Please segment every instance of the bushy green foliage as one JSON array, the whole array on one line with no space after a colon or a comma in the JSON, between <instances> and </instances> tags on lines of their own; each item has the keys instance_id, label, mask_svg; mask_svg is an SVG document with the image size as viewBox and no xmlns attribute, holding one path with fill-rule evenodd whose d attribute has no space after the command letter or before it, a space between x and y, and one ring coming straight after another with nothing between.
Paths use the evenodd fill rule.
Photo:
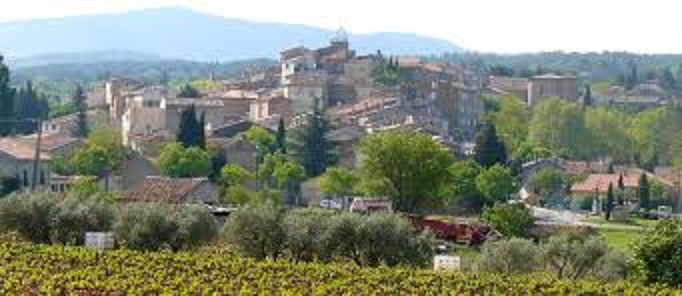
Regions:
<instances>
[{"instance_id":1,"label":"bushy green foliage","mask_svg":"<svg viewBox=\"0 0 682 296\"><path fill-rule=\"evenodd\" d=\"M482 220L486 223L492 226L495 230L499 231L502 235L509 237L524 237L528 236L528 231L534 222L534 217L528 208L523 204L517 204L499 203L490 208L485 209L482 215Z\"/></svg>"},{"instance_id":2,"label":"bushy green foliage","mask_svg":"<svg viewBox=\"0 0 682 296\"><path fill-rule=\"evenodd\" d=\"M211 168L210 158L205 151L197 147L185 148L179 143L173 143L164 147L159 158L159 163L162 173L167 176L178 178L207 177L210 174Z\"/></svg>"},{"instance_id":3,"label":"bushy green foliage","mask_svg":"<svg viewBox=\"0 0 682 296\"><path fill-rule=\"evenodd\" d=\"M362 141L359 147L359 151L362 155L361 170L363 170L363 182L372 182L383 185L376 187L377 191L370 193L391 198L396 209L400 211L412 211L442 204L442 200L439 196L439 192L448 177L447 170L453 162L453 156L451 152L427 135L422 133L401 131L390 131L371 135Z\"/></svg>"},{"instance_id":4,"label":"bushy green foliage","mask_svg":"<svg viewBox=\"0 0 682 296\"><path fill-rule=\"evenodd\" d=\"M486 243L483 247L477 263L477 269L481 271L504 274L508 275L515 274L530 273L539 269L540 263L540 252L537 246L530 240L518 238L512 238L499 241Z\"/></svg>"},{"instance_id":5,"label":"bushy green foliage","mask_svg":"<svg viewBox=\"0 0 682 296\"><path fill-rule=\"evenodd\" d=\"M243 254L247 256L259 259L269 258L276 259L281 255L285 248L286 236L282 221L284 215L283 210L270 204L266 204L261 206L246 206L231 215L224 227L224 235L227 242L233 245Z\"/></svg>"},{"instance_id":6,"label":"bushy green foliage","mask_svg":"<svg viewBox=\"0 0 682 296\"><path fill-rule=\"evenodd\" d=\"M550 237L543 247L543 259L547 270L559 278L577 279L598 271L602 261L609 251L607 246L603 239L595 236L591 237L562 235Z\"/></svg>"},{"instance_id":7,"label":"bushy green foliage","mask_svg":"<svg viewBox=\"0 0 682 296\"><path fill-rule=\"evenodd\" d=\"M497 202L505 202L514 194L518 192L520 184L518 179L514 176L509 168L499 165L495 165L482 171L476 178L475 183L478 190L483 196L487 205L491 205Z\"/></svg>"},{"instance_id":8,"label":"bushy green foliage","mask_svg":"<svg viewBox=\"0 0 682 296\"><path fill-rule=\"evenodd\" d=\"M353 193L355 187L359 181L359 178L350 170L340 167L329 167L326 171L319 179L320 189L324 194L344 197L349 196Z\"/></svg>"},{"instance_id":9,"label":"bushy green foliage","mask_svg":"<svg viewBox=\"0 0 682 296\"><path fill-rule=\"evenodd\" d=\"M213 239L218 232L216 222L209 211L200 205L171 205L150 203L130 204L121 209L113 229L117 240L122 245L130 249L145 250L157 250L163 248L168 248L174 251L194 248Z\"/></svg>"},{"instance_id":10,"label":"bushy green foliage","mask_svg":"<svg viewBox=\"0 0 682 296\"><path fill-rule=\"evenodd\" d=\"M349 260L363 266L377 266L383 264L391 266L400 265L426 266L432 258L434 242L430 234L418 234L408 220L398 215L386 214L361 215L348 213L340 213L318 210L294 210L286 213L274 206L266 204L258 206L249 206L241 209L230 217L225 226L225 239L245 255L256 258L277 258L284 255L295 261L312 261Z\"/></svg>"},{"instance_id":11,"label":"bushy green foliage","mask_svg":"<svg viewBox=\"0 0 682 296\"><path fill-rule=\"evenodd\" d=\"M457 162L447 169L449 178L446 185L443 189L442 194L456 205L464 208L478 212L482 209L486 202L484 197L478 189L476 185L476 177L480 174L482 169L480 165L475 160L467 160Z\"/></svg>"},{"instance_id":12,"label":"bushy green foliage","mask_svg":"<svg viewBox=\"0 0 682 296\"><path fill-rule=\"evenodd\" d=\"M289 212L284 216L283 221L285 236L285 244L290 257L295 261L312 261L315 259L321 259L326 257L324 235L329 225L327 216L330 214L321 210L309 209L295 210Z\"/></svg>"},{"instance_id":13,"label":"bushy green foliage","mask_svg":"<svg viewBox=\"0 0 682 296\"><path fill-rule=\"evenodd\" d=\"M555 169L550 168L542 169L535 174L530 181L530 186L535 193L539 194L544 197L549 195L558 194L563 194L566 186L568 185L568 181L565 175L561 172Z\"/></svg>"},{"instance_id":14,"label":"bushy green foliage","mask_svg":"<svg viewBox=\"0 0 682 296\"><path fill-rule=\"evenodd\" d=\"M648 283L660 283L674 286L678 286L682 285L682 269L678 268L682 265L682 220L664 220L648 231L635 247L635 264L639 273L644 281Z\"/></svg>"},{"instance_id":15,"label":"bushy green foliage","mask_svg":"<svg viewBox=\"0 0 682 296\"><path fill-rule=\"evenodd\" d=\"M111 204L101 201L93 200L83 201L73 198L68 198L57 204L57 212L53 219L52 242L67 245L83 245L86 232L105 232L111 230L115 216L115 212Z\"/></svg>"},{"instance_id":16,"label":"bushy green foliage","mask_svg":"<svg viewBox=\"0 0 682 296\"><path fill-rule=\"evenodd\" d=\"M290 148L288 151L294 158L299 163L304 167L307 176L315 177L325 172L326 168L334 164L337 160L335 143L327 137L332 127L330 122L320 104L319 99L315 99L312 113L302 115L302 123L292 131L289 144Z\"/></svg>"},{"instance_id":17,"label":"bushy green foliage","mask_svg":"<svg viewBox=\"0 0 682 296\"><path fill-rule=\"evenodd\" d=\"M498 138L495 125L488 123L483 126L479 131L476 137L476 144L474 152L474 159L482 166L486 168L496 165L505 165L507 162L507 150L504 143Z\"/></svg>"},{"instance_id":18,"label":"bushy green foliage","mask_svg":"<svg viewBox=\"0 0 682 296\"><path fill-rule=\"evenodd\" d=\"M0 177L0 198L1 198L16 191L20 189L21 185L21 183L19 179L15 177Z\"/></svg>"},{"instance_id":19,"label":"bushy green foliage","mask_svg":"<svg viewBox=\"0 0 682 296\"><path fill-rule=\"evenodd\" d=\"M51 243L52 221L58 211L57 206L58 202L53 196L46 194L27 195L25 194L17 194L4 199L0 200L0 226L5 231L14 231L29 240L36 243Z\"/></svg>"},{"instance_id":20,"label":"bushy green foliage","mask_svg":"<svg viewBox=\"0 0 682 296\"><path fill-rule=\"evenodd\" d=\"M32 242L41 243L82 244L84 239L85 232L96 231L110 231L114 216L112 206L106 202L95 200L83 201L73 198L65 198L48 194L17 194L0 201L0 229L7 231L14 231Z\"/></svg>"}]
</instances>

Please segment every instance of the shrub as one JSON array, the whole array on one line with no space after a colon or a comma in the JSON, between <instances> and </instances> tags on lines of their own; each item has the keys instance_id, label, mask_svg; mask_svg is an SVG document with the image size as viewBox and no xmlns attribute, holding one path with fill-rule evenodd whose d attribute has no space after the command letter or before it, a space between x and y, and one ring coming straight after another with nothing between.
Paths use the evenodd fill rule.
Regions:
<instances>
[{"instance_id":1,"label":"shrub","mask_svg":"<svg viewBox=\"0 0 682 296\"><path fill-rule=\"evenodd\" d=\"M499 231L502 235L510 237L523 237L528 236L528 230L534 224L534 219L530 211L522 204L515 204L499 203L490 208L486 208L482 215L482 220L486 223L492 226L495 230Z\"/></svg>"},{"instance_id":2,"label":"shrub","mask_svg":"<svg viewBox=\"0 0 682 296\"><path fill-rule=\"evenodd\" d=\"M552 273L559 278L567 278L575 280L595 271L600 265L601 261L608 252L608 247L601 237L591 237L587 238L571 235L560 235L551 237L543 246L543 260L548 271Z\"/></svg>"},{"instance_id":3,"label":"shrub","mask_svg":"<svg viewBox=\"0 0 682 296\"><path fill-rule=\"evenodd\" d=\"M607 281L614 282L626 279L631 273L632 268L631 263L631 257L628 255L618 251L609 251L597 264L597 268L594 270L592 275L597 278Z\"/></svg>"},{"instance_id":4,"label":"shrub","mask_svg":"<svg viewBox=\"0 0 682 296\"><path fill-rule=\"evenodd\" d=\"M537 270L540 265L539 258L540 253L537 246L530 240L519 238L510 238L510 239L493 242L489 242L484 245L478 260L477 265L478 270L482 271L509 275L519 273L529 273Z\"/></svg>"},{"instance_id":5,"label":"shrub","mask_svg":"<svg viewBox=\"0 0 682 296\"><path fill-rule=\"evenodd\" d=\"M193 249L211 241L218 235L218 226L215 219L210 211L206 207L198 205L187 205L175 210L173 217L178 225L178 232L174 240L173 249Z\"/></svg>"},{"instance_id":6,"label":"shrub","mask_svg":"<svg viewBox=\"0 0 682 296\"><path fill-rule=\"evenodd\" d=\"M330 217L326 231L324 235L325 253L327 256L332 258L337 257L346 258L352 260L358 265L362 264L360 256L360 243L361 245L360 227L363 216L347 212L343 212Z\"/></svg>"},{"instance_id":7,"label":"shrub","mask_svg":"<svg viewBox=\"0 0 682 296\"><path fill-rule=\"evenodd\" d=\"M530 240L519 238L508 239L484 244L478 259L476 266L480 271L505 274L508 275L518 273L529 273L537 270L539 263L540 252L535 244Z\"/></svg>"},{"instance_id":8,"label":"shrub","mask_svg":"<svg viewBox=\"0 0 682 296\"><path fill-rule=\"evenodd\" d=\"M227 241L235 246L242 254L259 259L269 258L276 259L280 256L284 249L285 237L286 239L285 231L282 225L283 211L270 203L266 203L261 205L246 206L230 216L224 227L224 233Z\"/></svg>"},{"instance_id":9,"label":"shrub","mask_svg":"<svg viewBox=\"0 0 682 296\"><path fill-rule=\"evenodd\" d=\"M86 232L102 232L111 230L112 225L115 217L114 212L110 204L102 202L92 201L80 201L73 199L65 199L58 204L56 213L52 223L52 234L51 236L52 242L67 245L83 245Z\"/></svg>"},{"instance_id":10,"label":"shrub","mask_svg":"<svg viewBox=\"0 0 682 296\"><path fill-rule=\"evenodd\" d=\"M167 205L147 203L149 204L131 204L124 207L120 211L118 219L114 227L114 233L117 240L121 245L131 249L142 250L157 250L163 247L170 247L173 242L174 237L178 229L178 225L171 219L169 210Z\"/></svg>"},{"instance_id":11,"label":"shrub","mask_svg":"<svg viewBox=\"0 0 682 296\"><path fill-rule=\"evenodd\" d=\"M47 194L17 194L0 200L0 228L5 231L15 231L21 236L35 243L51 243L50 239L52 230L52 220L55 216L58 209L58 200Z\"/></svg>"},{"instance_id":12,"label":"shrub","mask_svg":"<svg viewBox=\"0 0 682 296\"><path fill-rule=\"evenodd\" d=\"M193 248L213 239L217 231L216 222L207 210L197 205L170 205L150 203L143 204L131 204L126 206L120 211L118 219L114 227L114 231L116 238L122 245L131 249L144 250L157 250L163 248L169 248L174 251Z\"/></svg>"},{"instance_id":13,"label":"shrub","mask_svg":"<svg viewBox=\"0 0 682 296\"><path fill-rule=\"evenodd\" d=\"M646 283L660 283L675 286L682 285L682 252L682 220L665 220L660 222L652 229L647 232L635 248L634 262L637 270Z\"/></svg>"},{"instance_id":14,"label":"shrub","mask_svg":"<svg viewBox=\"0 0 682 296\"><path fill-rule=\"evenodd\" d=\"M308 209L303 210L294 210L287 213L283 219L283 223L286 235L286 246L291 258L295 261L311 261L325 256L325 250L324 235L329 224L328 214L320 210Z\"/></svg>"},{"instance_id":15,"label":"shrub","mask_svg":"<svg viewBox=\"0 0 682 296\"><path fill-rule=\"evenodd\" d=\"M431 236L425 235L418 235L410 222L399 215L387 214L375 214L364 216L359 231L359 252L363 265L372 266L383 264L390 266L404 264L420 266L427 265L430 261L433 254L433 240Z\"/></svg>"}]
</instances>

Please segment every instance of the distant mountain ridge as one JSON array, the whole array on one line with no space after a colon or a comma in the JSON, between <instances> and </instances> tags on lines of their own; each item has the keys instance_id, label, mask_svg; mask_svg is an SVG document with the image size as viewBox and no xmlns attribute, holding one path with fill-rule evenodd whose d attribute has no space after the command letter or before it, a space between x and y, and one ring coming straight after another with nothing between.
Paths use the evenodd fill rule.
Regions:
<instances>
[{"instance_id":1,"label":"distant mountain ridge","mask_svg":"<svg viewBox=\"0 0 682 296\"><path fill-rule=\"evenodd\" d=\"M276 58L280 50L301 45L316 47L325 45L335 32L303 25L264 23L225 18L182 8L173 7L118 13L8 23L0 24L0 52L10 59L18 59L41 55L44 60L53 54L112 52L127 53L141 53L150 57L204 61L227 61L258 58ZM461 48L445 40L406 33L374 33L370 34L349 34L349 40L358 53L370 53L379 50L388 54L409 55L428 55L462 50Z\"/></svg>"}]
</instances>

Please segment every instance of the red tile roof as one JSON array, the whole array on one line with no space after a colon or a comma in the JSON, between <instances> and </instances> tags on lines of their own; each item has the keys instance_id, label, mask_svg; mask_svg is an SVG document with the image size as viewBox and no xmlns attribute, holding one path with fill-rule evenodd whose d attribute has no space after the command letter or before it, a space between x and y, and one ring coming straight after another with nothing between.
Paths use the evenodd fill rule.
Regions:
<instances>
[{"instance_id":1,"label":"red tile roof","mask_svg":"<svg viewBox=\"0 0 682 296\"><path fill-rule=\"evenodd\" d=\"M609 184L612 184L615 189L618 185L618 182L621 175L615 174L590 174L585 181L575 184L571 187L571 192L581 194L598 192L599 193L604 193L608 191ZM622 175L625 188L635 188L639 187L639 179L641 175L637 174L625 174L627 175Z\"/></svg>"}]
</instances>

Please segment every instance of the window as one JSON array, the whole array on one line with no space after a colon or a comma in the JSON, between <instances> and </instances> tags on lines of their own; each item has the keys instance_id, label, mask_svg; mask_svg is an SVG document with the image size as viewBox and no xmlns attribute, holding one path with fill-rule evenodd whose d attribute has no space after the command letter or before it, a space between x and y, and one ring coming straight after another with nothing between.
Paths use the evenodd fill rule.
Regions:
<instances>
[{"instance_id":1,"label":"window","mask_svg":"<svg viewBox=\"0 0 682 296\"><path fill-rule=\"evenodd\" d=\"M40 172L40 185L42 186L46 185L46 177L45 172L46 171L42 170Z\"/></svg>"},{"instance_id":2,"label":"window","mask_svg":"<svg viewBox=\"0 0 682 296\"><path fill-rule=\"evenodd\" d=\"M28 178L28 174L27 170L23 170L23 187L28 187L29 183Z\"/></svg>"}]
</instances>

